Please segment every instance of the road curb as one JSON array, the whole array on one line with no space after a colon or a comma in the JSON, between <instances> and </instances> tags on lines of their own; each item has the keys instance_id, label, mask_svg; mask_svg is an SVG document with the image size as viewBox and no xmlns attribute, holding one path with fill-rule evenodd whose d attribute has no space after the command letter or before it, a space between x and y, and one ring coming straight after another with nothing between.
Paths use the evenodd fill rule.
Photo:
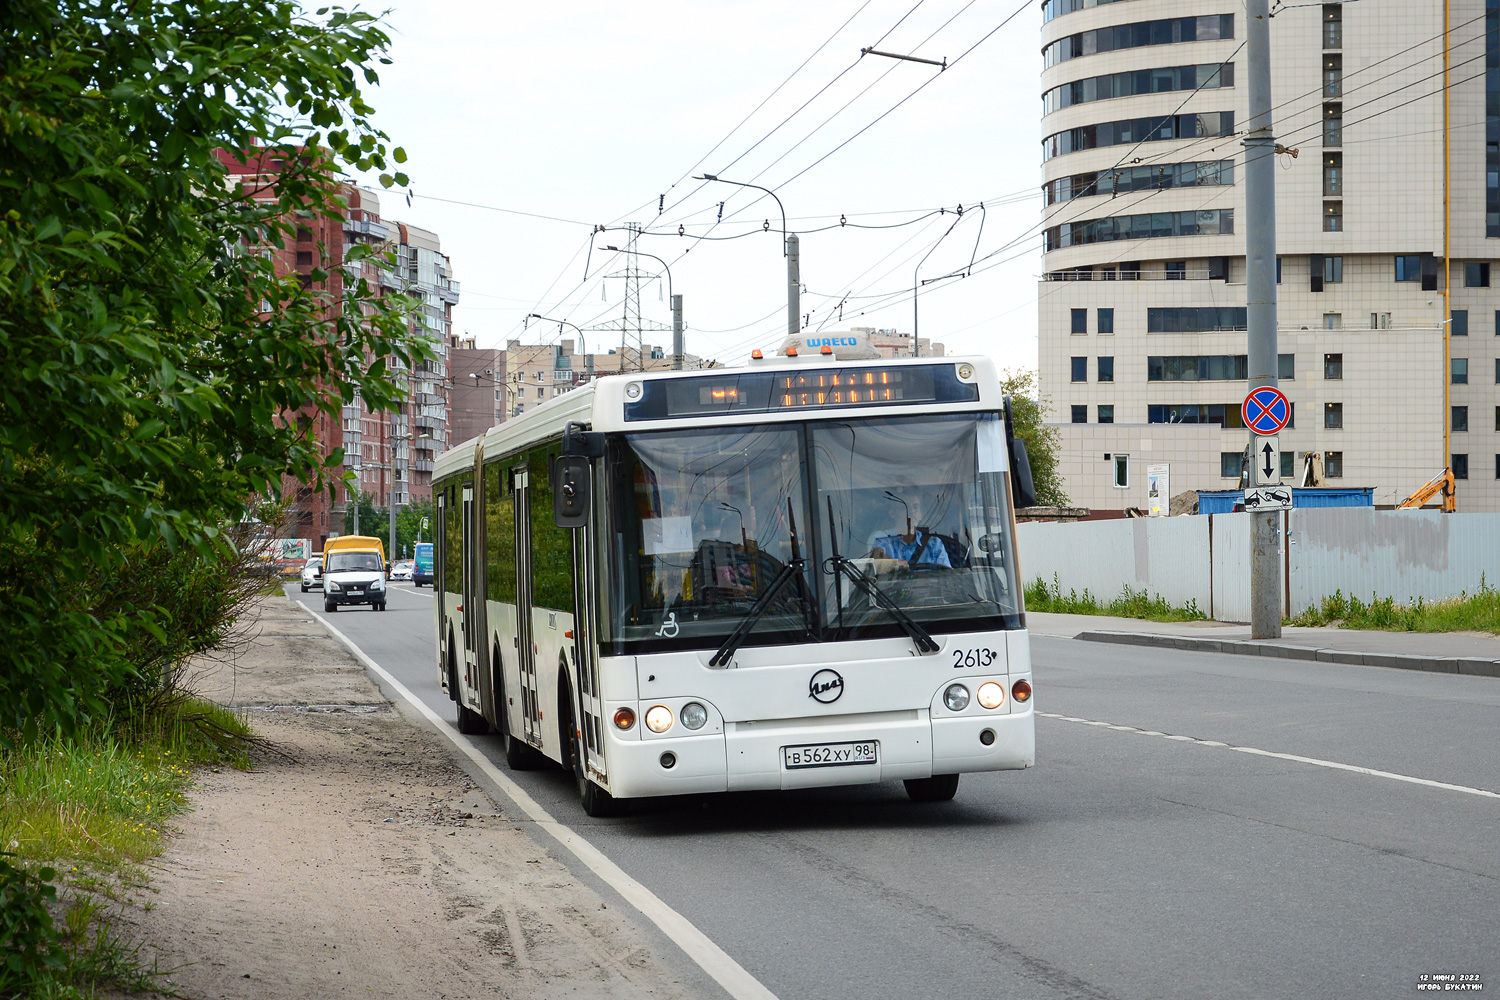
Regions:
<instances>
[{"instance_id":1,"label":"road curb","mask_svg":"<svg viewBox=\"0 0 1500 1000\"><path fill-rule=\"evenodd\" d=\"M1360 665L1477 676L1500 677L1500 660L1468 657L1431 657L1415 655L1366 652L1248 640L1212 639L1150 633L1096 630L1081 632L1074 637L1078 640L1185 650L1263 656L1355 665Z\"/></svg>"}]
</instances>

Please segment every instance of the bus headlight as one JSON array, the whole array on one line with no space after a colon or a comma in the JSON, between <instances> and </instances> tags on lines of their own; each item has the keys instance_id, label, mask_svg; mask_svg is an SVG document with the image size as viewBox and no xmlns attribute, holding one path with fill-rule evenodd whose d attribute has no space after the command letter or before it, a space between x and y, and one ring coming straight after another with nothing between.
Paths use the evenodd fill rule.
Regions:
<instances>
[{"instance_id":1,"label":"bus headlight","mask_svg":"<svg viewBox=\"0 0 1500 1000\"><path fill-rule=\"evenodd\" d=\"M702 704L695 702L689 702L683 706L679 713L679 717L682 723L687 729L695 731L704 727L708 720L708 711Z\"/></svg>"},{"instance_id":2,"label":"bus headlight","mask_svg":"<svg viewBox=\"0 0 1500 1000\"><path fill-rule=\"evenodd\" d=\"M955 683L948 686L943 693L943 700L946 707L952 712L962 712L970 702L970 692L963 684Z\"/></svg>"},{"instance_id":3,"label":"bus headlight","mask_svg":"<svg viewBox=\"0 0 1500 1000\"><path fill-rule=\"evenodd\" d=\"M615 712L613 718L614 723L619 730L623 731L627 731L632 728L635 723L635 712L631 709L627 707L622 707Z\"/></svg>"},{"instance_id":4,"label":"bus headlight","mask_svg":"<svg viewBox=\"0 0 1500 1000\"><path fill-rule=\"evenodd\" d=\"M1004 703L1005 697L1005 690L1002 684L992 681L988 681L979 686L976 697L980 704L986 709L996 709Z\"/></svg>"},{"instance_id":5,"label":"bus headlight","mask_svg":"<svg viewBox=\"0 0 1500 1000\"><path fill-rule=\"evenodd\" d=\"M663 733L670 729L673 724L673 712L664 705L654 705L645 713L645 725L654 733Z\"/></svg>"}]
</instances>

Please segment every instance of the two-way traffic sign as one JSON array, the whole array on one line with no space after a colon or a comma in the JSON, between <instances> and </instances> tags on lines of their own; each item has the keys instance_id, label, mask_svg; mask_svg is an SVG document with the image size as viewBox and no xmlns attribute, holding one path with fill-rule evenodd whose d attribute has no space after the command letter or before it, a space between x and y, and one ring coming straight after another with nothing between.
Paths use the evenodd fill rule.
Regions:
<instances>
[{"instance_id":1,"label":"two-way traffic sign","mask_svg":"<svg viewBox=\"0 0 1500 1000\"><path fill-rule=\"evenodd\" d=\"M1291 417L1291 403L1276 387L1263 386L1250 391L1242 405L1242 414L1245 424L1255 433L1261 435L1274 435L1287 426Z\"/></svg>"},{"instance_id":2,"label":"two-way traffic sign","mask_svg":"<svg viewBox=\"0 0 1500 1000\"><path fill-rule=\"evenodd\" d=\"M1253 451L1252 460L1252 484L1258 486L1278 485L1281 480L1281 466L1278 436L1274 435L1260 438L1252 446Z\"/></svg>"}]
</instances>

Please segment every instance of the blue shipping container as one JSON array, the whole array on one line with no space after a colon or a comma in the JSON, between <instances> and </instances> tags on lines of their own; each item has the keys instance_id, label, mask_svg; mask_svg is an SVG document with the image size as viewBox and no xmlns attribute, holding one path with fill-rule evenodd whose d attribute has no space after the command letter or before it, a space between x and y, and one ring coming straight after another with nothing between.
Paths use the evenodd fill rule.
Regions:
<instances>
[{"instance_id":1,"label":"blue shipping container","mask_svg":"<svg viewBox=\"0 0 1500 1000\"><path fill-rule=\"evenodd\" d=\"M1293 488L1293 508L1360 507L1373 507L1373 488ZM1243 501L1243 490L1223 490L1207 491L1199 490L1199 514L1216 514L1233 512L1234 508Z\"/></svg>"}]
</instances>

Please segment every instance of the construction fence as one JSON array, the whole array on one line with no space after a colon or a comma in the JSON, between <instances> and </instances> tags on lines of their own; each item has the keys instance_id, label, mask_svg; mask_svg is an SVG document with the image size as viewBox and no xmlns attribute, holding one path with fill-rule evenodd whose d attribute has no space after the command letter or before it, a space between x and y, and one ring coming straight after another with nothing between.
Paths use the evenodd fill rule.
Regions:
<instances>
[{"instance_id":1,"label":"construction fence","mask_svg":"<svg viewBox=\"0 0 1500 1000\"><path fill-rule=\"evenodd\" d=\"M1283 613L1293 617L1336 592L1366 600L1390 597L1401 603L1449 598L1496 583L1500 568L1500 514L1357 508L1300 508L1282 513ZM1249 621L1250 514L1233 513L1064 523L1032 522L1019 525L1019 564L1025 581L1057 581L1063 592L1087 590L1103 602L1119 596L1126 587L1161 597L1176 606L1191 600L1212 619L1240 622Z\"/></svg>"}]
</instances>

